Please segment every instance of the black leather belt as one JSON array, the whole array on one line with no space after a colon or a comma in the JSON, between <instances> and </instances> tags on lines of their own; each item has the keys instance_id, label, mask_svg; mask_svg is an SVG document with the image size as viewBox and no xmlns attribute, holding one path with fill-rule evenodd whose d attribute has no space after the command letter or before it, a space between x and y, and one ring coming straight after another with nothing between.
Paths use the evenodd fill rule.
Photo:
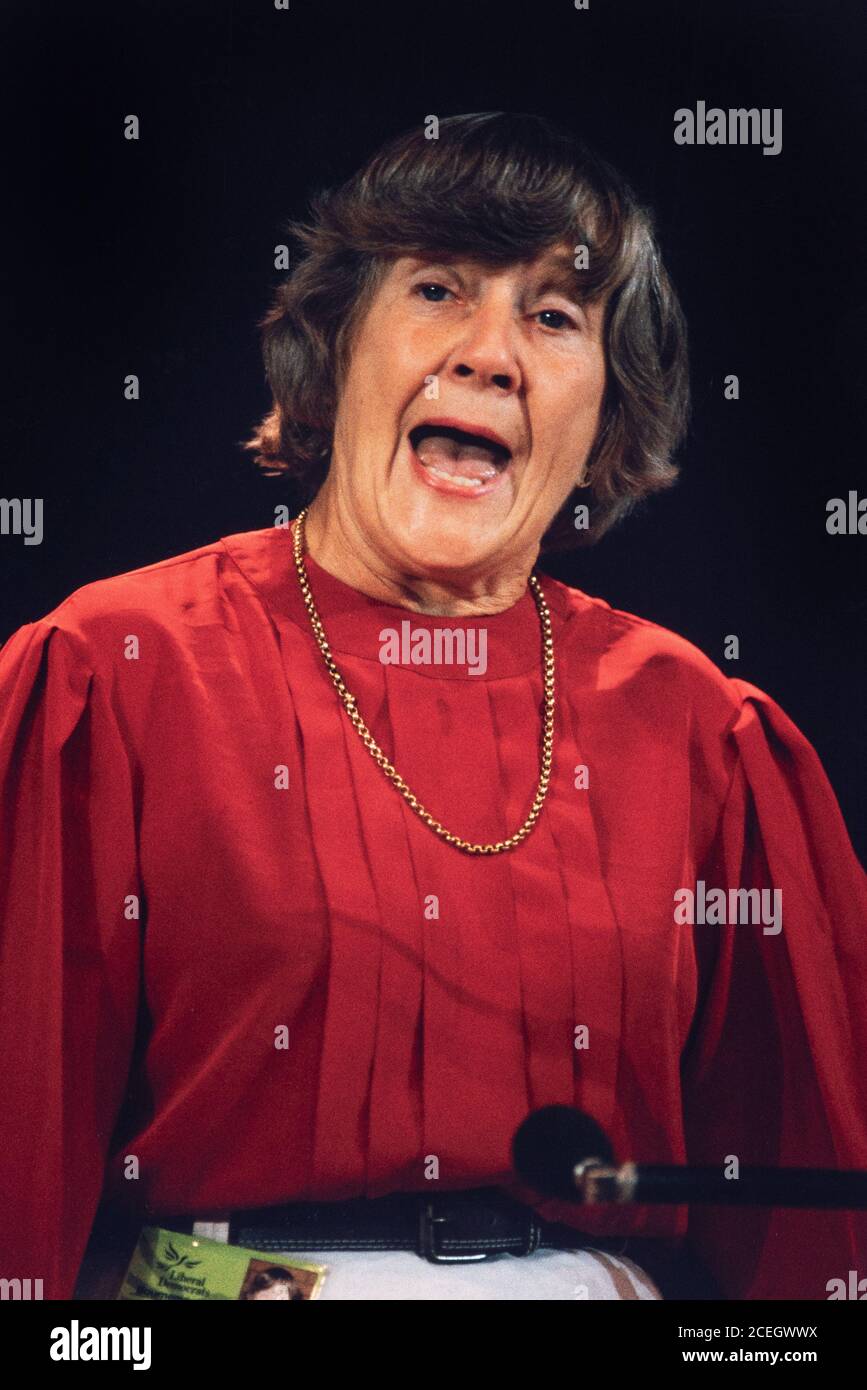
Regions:
<instances>
[{"instance_id":1,"label":"black leather belt","mask_svg":"<svg viewBox=\"0 0 867 1390\"><path fill-rule=\"evenodd\" d=\"M360 1251L393 1250L413 1252L436 1264L486 1260L502 1253L525 1257L540 1248L580 1249L586 1239L576 1230L543 1221L536 1212L494 1187L450 1192L393 1194L379 1198L317 1203L300 1203L234 1212L229 1221L229 1243L261 1251ZM609 1242L592 1239L594 1247L623 1251L627 1243L624 1238ZM194 1218L184 1217L184 1229L190 1229Z\"/></svg>"},{"instance_id":2,"label":"black leather belt","mask_svg":"<svg viewBox=\"0 0 867 1390\"><path fill-rule=\"evenodd\" d=\"M553 1240L553 1228L548 1229L534 1211L492 1188L445 1193L397 1194L371 1199L356 1199L334 1203L302 1203L234 1214L230 1224L230 1241L249 1248L267 1250L410 1250L437 1264L485 1260L499 1254L527 1255ZM571 1245L580 1244L580 1236L572 1231Z\"/></svg>"}]
</instances>

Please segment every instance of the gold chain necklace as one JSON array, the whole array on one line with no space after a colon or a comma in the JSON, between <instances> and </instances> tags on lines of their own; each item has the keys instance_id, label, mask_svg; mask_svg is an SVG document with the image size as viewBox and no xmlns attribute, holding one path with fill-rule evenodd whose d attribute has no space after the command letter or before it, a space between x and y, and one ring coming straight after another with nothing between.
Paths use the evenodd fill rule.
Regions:
<instances>
[{"instance_id":1,"label":"gold chain necklace","mask_svg":"<svg viewBox=\"0 0 867 1390\"><path fill-rule=\"evenodd\" d=\"M315 638L332 681L352 723L374 760L412 808L432 831L458 849L472 855L492 855L513 849L528 836L539 817L549 786L552 763L555 699L554 654L550 612L539 581L531 574L528 581L539 613L543 639L544 675L544 717L541 741L540 774L537 788L530 812L520 829L507 839L493 844L475 844L452 834L424 808L377 744L358 711L355 697L349 692L335 663L311 591L303 559L304 523L309 508L304 508L296 519L293 538L294 559L304 601L313 629Z\"/></svg>"}]
</instances>

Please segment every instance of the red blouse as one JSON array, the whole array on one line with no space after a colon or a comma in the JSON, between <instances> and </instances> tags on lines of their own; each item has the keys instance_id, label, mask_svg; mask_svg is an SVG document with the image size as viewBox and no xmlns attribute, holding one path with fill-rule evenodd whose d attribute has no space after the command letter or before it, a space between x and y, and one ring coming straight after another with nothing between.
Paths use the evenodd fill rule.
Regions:
<instances>
[{"instance_id":1,"label":"red blouse","mask_svg":"<svg viewBox=\"0 0 867 1390\"><path fill-rule=\"evenodd\" d=\"M134 1203L146 1218L404 1190L498 1184L533 1200L510 1176L510 1137L531 1108L573 1102L607 1128L619 1155L646 1162L769 1163L867 1168L867 946L867 886L815 751L771 698L719 670L683 638L546 577L558 666L553 781L538 825L514 852L471 858L438 839L414 814L367 753L330 684L303 605L285 528L242 534L76 591L51 614L16 631L0 653L2 825L0 905L0 1051L7 1093L0 1117L0 1275L43 1279L46 1298L69 1297L100 1196ZM542 694L540 625L531 593L497 616L449 620L384 605L348 587L307 557L309 578L333 653L371 731L419 799L450 830L476 842L503 839L523 824L536 789ZM543 1214L600 1233L688 1234L730 1296L825 1298L827 1280L867 1272L867 1217L829 1213L663 1207L597 1212L536 1200ZM783 926L681 924L675 918L675 894L701 880L710 888L781 889ZM409 619L414 629L485 628L487 667L382 664L383 633Z\"/></svg>"}]
</instances>

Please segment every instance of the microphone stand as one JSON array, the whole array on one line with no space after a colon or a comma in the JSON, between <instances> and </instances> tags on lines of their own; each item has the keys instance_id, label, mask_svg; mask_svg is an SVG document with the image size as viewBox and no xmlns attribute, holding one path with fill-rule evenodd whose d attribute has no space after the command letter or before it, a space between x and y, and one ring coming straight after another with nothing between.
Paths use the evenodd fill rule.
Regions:
<instances>
[{"instance_id":1,"label":"microphone stand","mask_svg":"<svg viewBox=\"0 0 867 1390\"><path fill-rule=\"evenodd\" d=\"M749 1167L741 1169L738 1176L727 1177L716 1166L637 1165L631 1162L618 1166L591 1157L576 1164L572 1171L577 1199L588 1205L636 1203L681 1205L692 1204L837 1209L867 1209L867 1172L855 1170L827 1170L804 1168Z\"/></svg>"}]
</instances>

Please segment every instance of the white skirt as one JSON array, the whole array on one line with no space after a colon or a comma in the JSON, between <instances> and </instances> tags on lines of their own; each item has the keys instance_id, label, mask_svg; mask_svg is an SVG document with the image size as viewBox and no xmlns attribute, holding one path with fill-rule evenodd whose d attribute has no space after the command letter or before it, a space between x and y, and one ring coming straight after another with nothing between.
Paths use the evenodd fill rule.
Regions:
<instances>
[{"instance_id":1,"label":"white skirt","mask_svg":"<svg viewBox=\"0 0 867 1390\"><path fill-rule=\"evenodd\" d=\"M275 1255L274 1260L303 1261L326 1266L328 1270L318 1298L322 1300L419 1301L472 1300L658 1300L663 1297L649 1275L625 1257L588 1249L570 1251L541 1249L528 1256L499 1255L484 1261L438 1265L408 1251L324 1251Z\"/></svg>"}]
</instances>

